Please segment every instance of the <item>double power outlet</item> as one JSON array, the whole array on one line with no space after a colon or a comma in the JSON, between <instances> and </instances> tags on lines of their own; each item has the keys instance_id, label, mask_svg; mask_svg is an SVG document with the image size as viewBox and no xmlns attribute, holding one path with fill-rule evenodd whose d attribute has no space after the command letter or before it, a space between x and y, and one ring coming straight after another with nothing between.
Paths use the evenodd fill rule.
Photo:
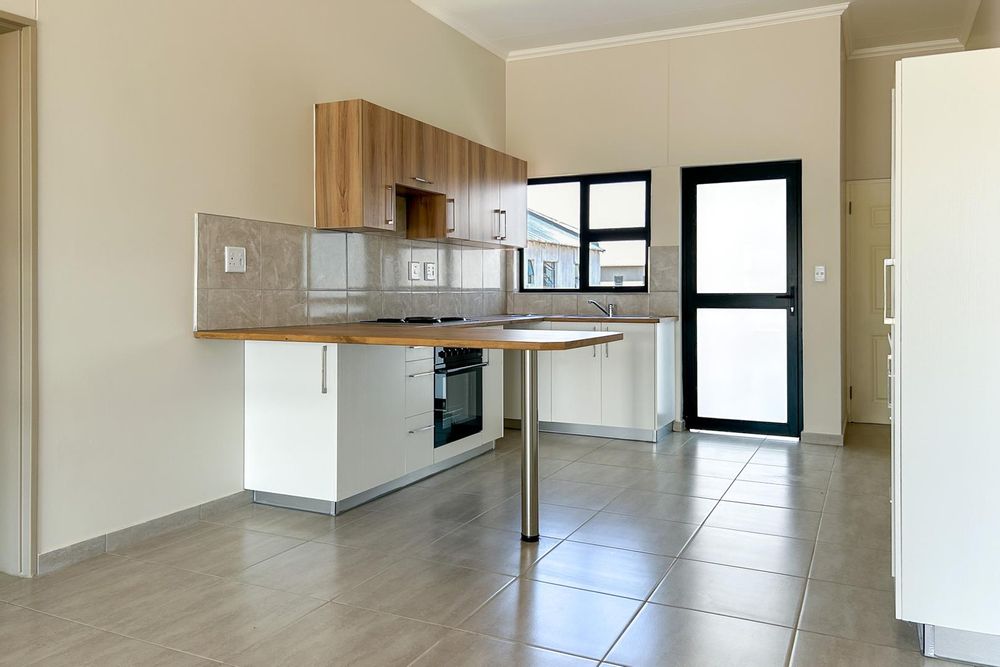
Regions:
<instances>
[{"instance_id":1,"label":"double power outlet","mask_svg":"<svg viewBox=\"0 0 1000 667\"><path fill-rule=\"evenodd\" d=\"M422 280L431 281L436 280L436 262L409 262L409 276L411 280Z\"/></svg>"}]
</instances>

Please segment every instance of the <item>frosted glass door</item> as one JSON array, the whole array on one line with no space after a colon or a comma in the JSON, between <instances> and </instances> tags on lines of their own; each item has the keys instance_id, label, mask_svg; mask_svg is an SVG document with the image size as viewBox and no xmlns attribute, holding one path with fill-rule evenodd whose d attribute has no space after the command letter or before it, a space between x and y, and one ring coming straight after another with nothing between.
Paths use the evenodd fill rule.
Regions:
<instances>
[{"instance_id":1,"label":"frosted glass door","mask_svg":"<svg viewBox=\"0 0 1000 667\"><path fill-rule=\"evenodd\" d=\"M682 240L683 256L682 295L685 417L690 428L798 436L800 429L798 258L800 219L800 165L797 161L684 169L682 187L683 221Z\"/></svg>"}]
</instances>

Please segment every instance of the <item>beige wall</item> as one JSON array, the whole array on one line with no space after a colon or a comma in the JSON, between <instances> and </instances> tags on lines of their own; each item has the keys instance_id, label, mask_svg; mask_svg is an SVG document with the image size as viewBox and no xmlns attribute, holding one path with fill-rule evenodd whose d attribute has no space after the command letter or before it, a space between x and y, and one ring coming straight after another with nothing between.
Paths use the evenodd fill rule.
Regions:
<instances>
[{"instance_id":1,"label":"beige wall","mask_svg":"<svg viewBox=\"0 0 1000 667\"><path fill-rule=\"evenodd\" d=\"M129 0L39 0L39 159L40 549L41 553L232 493L242 488L242 346L191 339L195 212L204 211L307 225L312 221L312 103L359 96L499 148L504 144L504 63L404 0L302 0L278 4L264 0Z\"/></svg>"},{"instance_id":2,"label":"beige wall","mask_svg":"<svg viewBox=\"0 0 1000 667\"><path fill-rule=\"evenodd\" d=\"M981 5L966 45L968 50L1000 47L1000 0L982 0Z\"/></svg>"},{"instance_id":3,"label":"beige wall","mask_svg":"<svg viewBox=\"0 0 1000 667\"><path fill-rule=\"evenodd\" d=\"M804 423L808 433L841 434L841 337L840 96L841 78L839 18L833 17L782 25L509 63L508 67L507 128L508 150L528 160L532 176L645 168L653 168L653 245L679 243L679 170L681 166L795 158L803 160ZM809 280L814 263L827 265L827 282L819 285Z\"/></svg>"},{"instance_id":4,"label":"beige wall","mask_svg":"<svg viewBox=\"0 0 1000 667\"><path fill-rule=\"evenodd\" d=\"M36 18L36 0L0 0L0 11L6 12L27 18Z\"/></svg>"}]
</instances>

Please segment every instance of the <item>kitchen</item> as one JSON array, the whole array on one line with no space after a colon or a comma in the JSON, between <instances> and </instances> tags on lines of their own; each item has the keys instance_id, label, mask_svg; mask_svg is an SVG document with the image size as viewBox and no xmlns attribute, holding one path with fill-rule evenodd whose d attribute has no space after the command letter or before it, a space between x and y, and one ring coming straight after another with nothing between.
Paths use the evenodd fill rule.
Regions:
<instances>
[{"instance_id":1,"label":"kitchen","mask_svg":"<svg viewBox=\"0 0 1000 667\"><path fill-rule=\"evenodd\" d=\"M38 8L0 7L31 17L47 37L39 43L39 419L35 534L25 532L27 579L0 577L0 636L29 662L51 657L202 658L232 663L515 664L919 664L936 656L990 663L990 588L938 587L925 605L933 564L948 558L986 574L957 548L976 533L956 524L952 545L900 551L898 530L927 539L892 494L933 478L891 457L887 383L893 385L894 410L914 410L897 385L912 337L893 350L896 375L883 375L886 338L873 324L869 399L882 425L857 420L862 376L852 371L852 303L905 323L912 294L891 263L882 299L882 257L914 263L922 250L888 249L857 290L846 246L865 208L844 198L845 184L882 179L918 183L920 162L893 161L888 98L900 57L905 78L942 89L921 63L986 69L996 15L991 2L959 2L949 15L924 15L928 44L908 52L904 38L873 32L872 0L826 7L790 2L784 13L634 15L629 34L662 29L650 40L609 37L612 16L583 13L574 37L511 38L481 30L502 24L491 14L469 29L461 2L302 2L275 27L267 3L116 7L40 0ZM933 122L922 129L895 137L916 155ZM904 105L942 114L915 86ZM964 490L954 484L935 504L955 510ZM918 453L924 438L911 431L895 438ZM977 633L975 653L949 627ZM873 202L871 219L880 220L889 203ZM110 39L85 44L79 28ZM181 25L189 48L174 46Z\"/></svg>"}]
</instances>

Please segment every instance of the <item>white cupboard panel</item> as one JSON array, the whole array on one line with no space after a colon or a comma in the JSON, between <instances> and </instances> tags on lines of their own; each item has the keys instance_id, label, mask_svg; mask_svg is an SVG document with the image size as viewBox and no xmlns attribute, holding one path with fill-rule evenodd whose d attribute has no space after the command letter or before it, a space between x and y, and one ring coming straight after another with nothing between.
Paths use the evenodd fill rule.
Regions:
<instances>
[{"instance_id":1,"label":"white cupboard panel","mask_svg":"<svg viewBox=\"0 0 1000 667\"><path fill-rule=\"evenodd\" d=\"M433 464L434 460L434 415L432 411L427 413L406 418L402 438L404 445L405 472L409 473Z\"/></svg>"},{"instance_id":2,"label":"white cupboard panel","mask_svg":"<svg viewBox=\"0 0 1000 667\"><path fill-rule=\"evenodd\" d=\"M656 328L650 324L604 323L602 330L624 333L624 340L603 345L598 349L601 360L601 423L605 426L651 430L655 428L656 409L655 396Z\"/></svg>"},{"instance_id":3,"label":"white cupboard panel","mask_svg":"<svg viewBox=\"0 0 1000 667\"><path fill-rule=\"evenodd\" d=\"M410 361L405 364L405 413L407 417L428 412L433 410L434 392L434 360L429 358L421 361Z\"/></svg>"},{"instance_id":4,"label":"white cupboard panel","mask_svg":"<svg viewBox=\"0 0 1000 667\"><path fill-rule=\"evenodd\" d=\"M522 364L520 351L509 350L503 352L505 373L504 374L504 417L508 419L521 420L521 410ZM538 362L538 408L540 421L552 421L552 352L540 351L537 356ZM535 322L506 327L513 329L552 330L552 324L548 322Z\"/></svg>"},{"instance_id":5,"label":"white cupboard panel","mask_svg":"<svg viewBox=\"0 0 1000 667\"><path fill-rule=\"evenodd\" d=\"M601 356L603 352L603 346L590 346L582 348L553 352L551 357L552 375L552 421L566 423L597 425L601 424ZM567 322L556 325L553 329L569 331L599 331L600 324Z\"/></svg>"},{"instance_id":6,"label":"white cupboard panel","mask_svg":"<svg viewBox=\"0 0 1000 667\"><path fill-rule=\"evenodd\" d=\"M337 499L337 404L338 346L306 343L261 342L247 341L245 345L245 396L244 419L245 445L245 488L330 501Z\"/></svg>"}]
</instances>

